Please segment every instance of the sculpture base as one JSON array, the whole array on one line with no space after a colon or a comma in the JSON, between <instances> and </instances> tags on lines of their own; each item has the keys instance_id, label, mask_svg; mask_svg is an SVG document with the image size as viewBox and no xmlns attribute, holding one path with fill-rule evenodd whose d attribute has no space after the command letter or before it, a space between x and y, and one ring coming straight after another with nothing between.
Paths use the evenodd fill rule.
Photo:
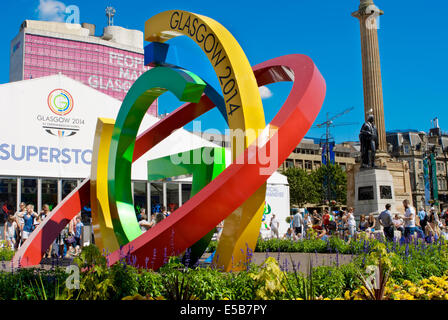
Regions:
<instances>
[{"instance_id":1,"label":"sculpture base","mask_svg":"<svg viewBox=\"0 0 448 320\"><path fill-rule=\"evenodd\" d=\"M388 203L394 205L395 201L394 194L394 186L392 174L387 169L373 168L368 168L366 169L362 168L355 174L355 203L354 207L356 216L361 214L368 215L373 213L375 216L385 209L385 205Z\"/></svg>"},{"instance_id":2,"label":"sculpture base","mask_svg":"<svg viewBox=\"0 0 448 320\"><path fill-rule=\"evenodd\" d=\"M356 177L360 171L363 175L367 175L365 171L374 170L387 170L392 177L393 185L392 194L394 202L388 200L391 203L393 212L404 213L404 208L402 202L405 198L411 200L412 196L408 163L405 161L393 159L388 155L384 153L377 153L376 158L376 166L379 168L369 169L360 168L360 163L356 163L352 165L347 165L347 207L355 207L355 212L360 212L360 208L357 208L361 203L356 202L357 198L356 190L362 178L365 182L368 177L356 178ZM384 205L380 211L384 210ZM365 208L362 210L370 210ZM365 212L360 213L365 215Z\"/></svg>"}]
</instances>

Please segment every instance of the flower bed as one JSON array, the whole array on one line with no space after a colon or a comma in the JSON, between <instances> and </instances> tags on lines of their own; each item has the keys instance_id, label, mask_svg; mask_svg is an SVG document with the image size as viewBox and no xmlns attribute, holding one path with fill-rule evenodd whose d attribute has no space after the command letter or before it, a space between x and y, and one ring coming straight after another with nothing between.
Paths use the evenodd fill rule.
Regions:
<instances>
[{"instance_id":1,"label":"flower bed","mask_svg":"<svg viewBox=\"0 0 448 320\"><path fill-rule=\"evenodd\" d=\"M133 299L192 299L215 300L220 299L243 300L268 299L364 299L369 297L365 284L360 277L369 265L376 265L380 262L389 275L383 299L445 299L447 295L448 246L443 242L427 244L418 241L411 244L384 243L376 240L346 244L330 239L325 245L343 252L344 247L359 253L351 263L339 266L315 266L310 274L301 274L292 267L289 271L284 270L274 258L270 257L261 265L251 264L247 271L226 273L209 267L186 268L177 257L171 257L168 263L156 272L151 270L139 269L126 263L126 259L112 266L107 266L106 260L96 247L92 245L84 248L80 257L75 260L81 271L79 289L66 289L65 281L68 276L63 269L44 270L32 269L21 269L15 272L0 272L0 299L17 299L21 300L34 299L106 300ZM313 240L305 240L302 248L306 248L306 241L311 241L309 247L325 248ZM272 245L282 244L282 241L271 241Z\"/></svg>"}]
</instances>

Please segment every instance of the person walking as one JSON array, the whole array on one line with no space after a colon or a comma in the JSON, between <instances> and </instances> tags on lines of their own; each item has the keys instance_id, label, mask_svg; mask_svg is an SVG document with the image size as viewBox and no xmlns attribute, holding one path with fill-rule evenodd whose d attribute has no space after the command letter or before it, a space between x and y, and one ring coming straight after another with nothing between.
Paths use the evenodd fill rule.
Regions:
<instances>
[{"instance_id":1,"label":"person walking","mask_svg":"<svg viewBox=\"0 0 448 320\"><path fill-rule=\"evenodd\" d=\"M349 208L347 215L347 221L349 236L351 238L353 238L355 234L356 227L356 223L354 215L354 210L351 206L351 208Z\"/></svg>"},{"instance_id":2,"label":"person walking","mask_svg":"<svg viewBox=\"0 0 448 320\"><path fill-rule=\"evenodd\" d=\"M298 238L302 238L303 236L303 218L301 212L298 210L293 217L292 222L293 231Z\"/></svg>"},{"instance_id":3,"label":"person walking","mask_svg":"<svg viewBox=\"0 0 448 320\"><path fill-rule=\"evenodd\" d=\"M405 208L405 213L403 218L404 222L404 228L405 226L404 233L404 237L407 238L414 235L415 231L415 219L416 213L415 215L415 210L410 204L409 200L405 199L407 200L402 201Z\"/></svg>"},{"instance_id":4,"label":"person walking","mask_svg":"<svg viewBox=\"0 0 448 320\"><path fill-rule=\"evenodd\" d=\"M23 226L24 224L23 215L26 214L26 204L23 202L22 201L19 205L19 210L15 213L14 217L15 217L18 228L18 233L17 231L16 238L15 249L17 249L20 245L22 236Z\"/></svg>"},{"instance_id":5,"label":"person walking","mask_svg":"<svg viewBox=\"0 0 448 320\"><path fill-rule=\"evenodd\" d=\"M273 214L272 217L270 224L271 229L271 233L278 239L279 237L279 223L278 219L277 219L275 214Z\"/></svg>"},{"instance_id":6,"label":"person walking","mask_svg":"<svg viewBox=\"0 0 448 320\"><path fill-rule=\"evenodd\" d=\"M14 250L16 245L16 235L18 230L18 226L16 222L16 220L13 214L8 215L8 216L4 225L4 240L9 244L10 248Z\"/></svg>"},{"instance_id":7,"label":"person walking","mask_svg":"<svg viewBox=\"0 0 448 320\"><path fill-rule=\"evenodd\" d=\"M303 221L303 234L302 239L308 232L308 231L312 226L312 218L309 212L306 212Z\"/></svg>"},{"instance_id":8,"label":"person walking","mask_svg":"<svg viewBox=\"0 0 448 320\"><path fill-rule=\"evenodd\" d=\"M383 228L384 235L387 241L393 241L394 239L394 225L391 210L390 212L391 206L391 204L386 204L385 209L385 210L381 212L378 218L379 224L384 227Z\"/></svg>"},{"instance_id":9,"label":"person walking","mask_svg":"<svg viewBox=\"0 0 448 320\"><path fill-rule=\"evenodd\" d=\"M81 251L82 247L81 238L84 225L81 220L81 217L79 216L76 217L75 232L75 255L79 255Z\"/></svg>"}]
</instances>

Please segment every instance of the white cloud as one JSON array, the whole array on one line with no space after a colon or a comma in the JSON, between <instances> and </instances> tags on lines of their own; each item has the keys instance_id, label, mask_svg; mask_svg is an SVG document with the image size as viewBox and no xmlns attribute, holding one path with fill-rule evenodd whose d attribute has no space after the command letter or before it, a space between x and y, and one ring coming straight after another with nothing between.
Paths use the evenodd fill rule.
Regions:
<instances>
[{"instance_id":1,"label":"white cloud","mask_svg":"<svg viewBox=\"0 0 448 320\"><path fill-rule=\"evenodd\" d=\"M63 3L59 1L51 0L40 0L40 4L36 10L38 14L39 19L49 21L61 22L65 22L66 15L65 13L66 5Z\"/></svg>"},{"instance_id":2,"label":"white cloud","mask_svg":"<svg viewBox=\"0 0 448 320\"><path fill-rule=\"evenodd\" d=\"M267 99L273 96L273 95L270 89L265 86L263 86L259 87L259 89L260 95L262 99Z\"/></svg>"}]
</instances>

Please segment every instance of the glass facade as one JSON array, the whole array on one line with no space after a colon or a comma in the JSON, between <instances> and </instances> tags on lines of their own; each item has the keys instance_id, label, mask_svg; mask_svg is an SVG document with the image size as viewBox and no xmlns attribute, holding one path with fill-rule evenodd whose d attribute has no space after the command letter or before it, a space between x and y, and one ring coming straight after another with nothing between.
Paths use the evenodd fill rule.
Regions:
<instances>
[{"instance_id":1,"label":"glass facade","mask_svg":"<svg viewBox=\"0 0 448 320\"><path fill-rule=\"evenodd\" d=\"M51 211L57 204L58 202L58 183L57 179L42 179L41 187L42 193L42 205L47 204L49 205Z\"/></svg>"},{"instance_id":2,"label":"glass facade","mask_svg":"<svg viewBox=\"0 0 448 320\"><path fill-rule=\"evenodd\" d=\"M175 183L167 183L166 185L167 191L167 202L166 200L167 205L167 209L171 212L175 211L179 206L179 184Z\"/></svg>"},{"instance_id":3,"label":"glass facade","mask_svg":"<svg viewBox=\"0 0 448 320\"><path fill-rule=\"evenodd\" d=\"M191 192L192 187L191 184L184 184L183 182L182 187L182 204L186 203L190 198Z\"/></svg>"},{"instance_id":4,"label":"glass facade","mask_svg":"<svg viewBox=\"0 0 448 320\"><path fill-rule=\"evenodd\" d=\"M22 178L21 183L21 202L23 202L27 204L33 204L35 208L35 212L37 209L37 180L35 177L34 179Z\"/></svg>"},{"instance_id":5,"label":"glass facade","mask_svg":"<svg viewBox=\"0 0 448 320\"><path fill-rule=\"evenodd\" d=\"M163 206L163 184L161 183L151 183L151 212L156 212L160 211L162 206Z\"/></svg>"},{"instance_id":6,"label":"glass facade","mask_svg":"<svg viewBox=\"0 0 448 320\"><path fill-rule=\"evenodd\" d=\"M61 73L73 79L83 83L117 99L122 100L134 82L148 67L144 66L144 53L137 53L98 44L31 34L25 34L25 39L23 69L23 80L37 78ZM150 108L148 113L157 115L157 101Z\"/></svg>"},{"instance_id":7,"label":"glass facade","mask_svg":"<svg viewBox=\"0 0 448 320\"><path fill-rule=\"evenodd\" d=\"M9 209L15 212L18 200L27 204L33 204L36 212L45 204L50 205L50 210L54 209L58 203L59 195L61 200L68 196L78 185L81 180L73 179L31 178L20 178L20 187L17 191L17 184L18 178L12 177L0 177L0 205L7 201ZM149 199L148 184L146 181L133 181L134 197L134 204L137 212L140 208L145 208L147 212L160 212L165 202L169 211L173 212L190 199L191 189L191 182L178 183L172 182L165 182L166 194L166 199L164 199L164 183L160 182L150 182L150 196L151 210L147 209ZM85 224L89 224L89 220L91 215L89 208L83 208L82 215ZM39 192L39 182L40 184L40 195ZM39 199L42 201L38 204ZM178 200L182 201L181 205Z\"/></svg>"},{"instance_id":8,"label":"glass facade","mask_svg":"<svg viewBox=\"0 0 448 320\"><path fill-rule=\"evenodd\" d=\"M65 179L67 180L62 180L62 199L63 199L77 187L77 180L75 179Z\"/></svg>"},{"instance_id":9,"label":"glass facade","mask_svg":"<svg viewBox=\"0 0 448 320\"><path fill-rule=\"evenodd\" d=\"M17 193L17 179L15 178L0 178L0 205L3 205L6 201L8 209L14 210L15 212Z\"/></svg>"},{"instance_id":10,"label":"glass facade","mask_svg":"<svg viewBox=\"0 0 448 320\"><path fill-rule=\"evenodd\" d=\"M145 182L134 182L134 205L137 213L138 212L139 212L141 207L142 208L146 208L147 206L147 183Z\"/></svg>"}]
</instances>

